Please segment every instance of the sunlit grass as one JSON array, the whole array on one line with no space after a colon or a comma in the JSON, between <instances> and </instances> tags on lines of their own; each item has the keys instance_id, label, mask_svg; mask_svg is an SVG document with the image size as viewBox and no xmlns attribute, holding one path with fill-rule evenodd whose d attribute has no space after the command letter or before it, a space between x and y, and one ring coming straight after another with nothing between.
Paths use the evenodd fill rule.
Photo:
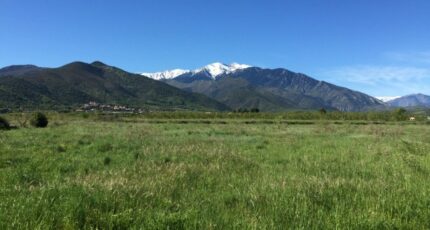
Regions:
<instances>
[{"instance_id":1,"label":"sunlit grass","mask_svg":"<svg viewBox=\"0 0 430 230\"><path fill-rule=\"evenodd\" d=\"M61 117L53 119L47 129L23 128L0 133L0 229L15 228L47 229L72 228L209 229L283 229L344 228L361 229L391 229L395 228L430 229L430 143L430 125L374 125L334 124L330 122L318 122L306 125L290 125L278 122L247 123L243 122L183 123L122 122L96 121L89 119L65 119Z\"/></svg>"}]
</instances>

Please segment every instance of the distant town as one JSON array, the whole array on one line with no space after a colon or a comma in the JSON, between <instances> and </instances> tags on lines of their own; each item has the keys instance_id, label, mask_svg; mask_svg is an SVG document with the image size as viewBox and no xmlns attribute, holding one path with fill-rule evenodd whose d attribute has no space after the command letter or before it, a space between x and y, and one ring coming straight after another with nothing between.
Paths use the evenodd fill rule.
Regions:
<instances>
[{"instance_id":1,"label":"distant town","mask_svg":"<svg viewBox=\"0 0 430 230\"><path fill-rule=\"evenodd\" d=\"M98 103L93 101L90 102L83 105L83 106L76 110L76 112L94 112L98 111L109 112L131 113L144 113L146 110L139 108L140 109L125 106L123 105L115 105Z\"/></svg>"}]
</instances>

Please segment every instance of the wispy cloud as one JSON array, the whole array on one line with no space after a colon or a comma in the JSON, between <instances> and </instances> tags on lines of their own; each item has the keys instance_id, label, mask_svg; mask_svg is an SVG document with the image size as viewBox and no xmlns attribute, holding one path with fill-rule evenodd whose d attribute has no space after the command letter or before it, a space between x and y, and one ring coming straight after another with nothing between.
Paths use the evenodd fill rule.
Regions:
<instances>
[{"instance_id":1,"label":"wispy cloud","mask_svg":"<svg viewBox=\"0 0 430 230\"><path fill-rule=\"evenodd\" d=\"M430 79L430 68L407 67L387 66L351 66L349 67L342 67L328 71L325 75L334 80L348 81L354 83L359 83L371 85L375 85L383 83L413 83L417 81L421 81L425 79Z\"/></svg>"},{"instance_id":2,"label":"wispy cloud","mask_svg":"<svg viewBox=\"0 0 430 230\"><path fill-rule=\"evenodd\" d=\"M347 66L335 68L325 72L321 75L327 80L336 84L344 86L367 93L374 96L401 96L416 93L421 93L430 94L430 68L390 66L381 66L361 65L359 66Z\"/></svg>"},{"instance_id":3,"label":"wispy cloud","mask_svg":"<svg viewBox=\"0 0 430 230\"><path fill-rule=\"evenodd\" d=\"M387 64L375 65L358 65L340 66L321 72L321 74L325 79L334 83L368 93L375 96L396 96L417 93L423 93L430 94L430 51L421 51L419 52L387 52L382 54L382 62Z\"/></svg>"},{"instance_id":4,"label":"wispy cloud","mask_svg":"<svg viewBox=\"0 0 430 230\"><path fill-rule=\"evenodd\" d=\"M405 63L425 64L429 64L430 62L430 51L426 51L422 52L388 52L383 55L387 58L387 59Z\"/></svg>"}]
</instances>

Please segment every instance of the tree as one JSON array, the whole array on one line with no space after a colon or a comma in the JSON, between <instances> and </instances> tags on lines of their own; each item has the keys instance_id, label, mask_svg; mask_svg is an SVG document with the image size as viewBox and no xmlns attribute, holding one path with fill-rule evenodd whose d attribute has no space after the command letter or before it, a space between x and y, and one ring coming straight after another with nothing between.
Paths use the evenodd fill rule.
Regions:
<instances>
[{"instance_id":1,"label":"tree","mask_svg":"<svg viewBox=\"0 0 430 230\"><path fill-rule=\"evenodd\" d=\"M407 119L406 113L407 111L403 108L399 108L393 111L393 115L394 119L398 121L402 121Z\"/></svg>"},{"instance_id":2,"label":"tree","mask_svg":"<svg viewBox=\"0 0 430 230\"><path fill-rule=\"evenodd\" d=\"M8 130L10 129L10 125L9 123L5 118L1 117L0 118L0 130Z\"/></svg>"},{"instance_id":3,"label":"tree","mask_svg":"<svg viewBox=\"0 0 430 230\"><path fill-rule=\"evenodd\" d=\"M30 122L31 125L37 128L43 128L47 126L48 124L48 119L45 114L41 113L42 112L38 112L34 114Z\"/></svg>"}]
</instances>

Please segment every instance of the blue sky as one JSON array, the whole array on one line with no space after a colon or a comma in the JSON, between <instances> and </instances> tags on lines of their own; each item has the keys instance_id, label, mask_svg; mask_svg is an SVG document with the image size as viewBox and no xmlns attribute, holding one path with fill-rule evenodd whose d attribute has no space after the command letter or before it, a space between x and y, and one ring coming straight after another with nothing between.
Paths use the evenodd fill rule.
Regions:
<instances>
[{"instance_id":1,"label":"blue sky","mask_svg":"<svg viewBox=\"0 0 430 230\"><path fill-rule=\"evenodd\" d=\"M193 69L217 61L227 63L236 62L271 68L280 67L307 74L315 78L359 90L374 96L394 96L420 92L430 94L430 1L398 0L318 0L289 1L265 0L220 0L216 1L194 0L48 0L0 0L0 67L15 64L35 64L40 66L55 67L77 60L89 62L99 60L132 72L146 72L177 68Z\"/></svg>"}]
</instances>

